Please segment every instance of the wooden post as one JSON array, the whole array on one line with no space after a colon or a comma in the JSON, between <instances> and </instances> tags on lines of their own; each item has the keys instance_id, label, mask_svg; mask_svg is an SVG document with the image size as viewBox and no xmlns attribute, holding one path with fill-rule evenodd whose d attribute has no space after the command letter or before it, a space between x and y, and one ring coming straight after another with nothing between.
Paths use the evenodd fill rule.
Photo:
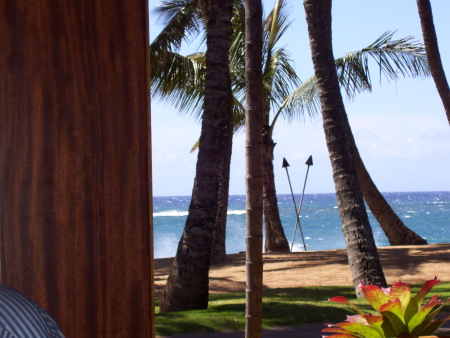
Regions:
<instances>
[{"instance_id":1,"label":"wooden post","mask_svg":"<svg viewBox=\"0 0 450 338\"><path fill-rule=\"evenodd\" d=\"M49 312L59 324L67 337L149 337L153 335L151 177L151 170L148 65L148 0L86 0L68 1L46 0L0 1L0 234L1 284L20 290Z\"/></svg>"}]
</instances>

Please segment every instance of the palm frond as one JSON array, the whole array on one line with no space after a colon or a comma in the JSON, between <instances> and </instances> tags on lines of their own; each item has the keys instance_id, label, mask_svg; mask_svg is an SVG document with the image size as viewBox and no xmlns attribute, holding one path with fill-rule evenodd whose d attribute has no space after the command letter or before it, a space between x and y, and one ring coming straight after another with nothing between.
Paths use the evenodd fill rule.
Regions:
<instances>
[{"instance_id":1,"label":"palm frond","mask_svg":"<svg viewBox=\"0 0 450 338\"><path fill-rule=\"evenodd\" d=\"M203 93L205 73L205 57L203 53L199 53L186 56L167 51L157 53L151 50L151 84L152 96L157 99L163 100L184 113L191 113L197 118L201 117L203 100Z\"/></svg>"},{"instance_id":2,"label":"palm frond","mask_svg":"<svg viewBox=\"0 0 450 338\"><path fill-rule=\"evenodd\" d=\"M354 97L356 93L372 90L372 86L370 72L370 59L374 60L379 70L380 78L384 77L388 80L397 80L400 76L407 77L425 77L430 75L430 72L423 44L415 41L410 37L393 40L393 32L386 32L366 48L356 52L349 53L343 57L335 60L339 82L341 87L350 99ZM288 96L285 100L277 113L277 117L281 113L289 119L293 119L300 116L306 111L311 116L320 111L320 103L315 76L312 76Z\"/></svg>"},{"instance_id":3,"label":"palm frond","mask_svg":"<svg viewBox=\"0 0 450 338\"><path fill-rule=\"evenodd\" d=\"M272 123L272 125L281 114L289 121L297 119L303 119L306 114L311 118L314 118L320 111L321 105L315 76L312 76L288 95L285 98L278 110Z\"/></svg>"},{"instance_id":4,"label":"palm frond","mask_svg":"<svg viewBox=\"0 0 450 338\"><path fill-rule=\"evenodd\" d=\"M264 62L263 69L263 96L265 100L265 119L269 125L269 116L270 110L277 110L282 104L286 96L296 87L301 83L293 67L293 61L290 55L284 47L276 47L280 39L286 31L290 24L288 19L289 9L285 0L277 0L276 4L265 20L263 30L263 58Z\"/></svg>"},{"instance_id":5,"label":"palm frond","mask_svg":"<svg viewBox=\"0 0 450 338\"><path fill-rule=\"evenodd\" d=\"M265 94L270 100L273 109L277 109L285 99L296 87L300 85L300 81L293 67L293 62L288 52L284 49L281 48L276 50L269 62L269 68L270 72L266 74L263 80L264 84L265 84L267 93Z\"/></svg>"},{"instance_id":6,"label":"palm frond","mask_svg":"<svg viewBox=\"0 0 450 338\"><path fill-rule=\"evenodd\" d=\"M234 134L241 130L245 127L245 108L243 104L243 101L238 99L238 98L233 95L233 102L234 100L233 109L233 134Z\"/></svg>"},{"instance_id":7,"label":"palm frond","mask_svg":"<svg viewBox=\"0 0 450 338\"><path fill-rule=\"evenodd\" d=\"M287 5L287 0L277 0L276 4L264 21L264 27L263 31L267 32L267 38L263 40L269 48L274 47L278 43L280 38L284 35L285 32L292 22L287 19L290 11L292 10Z\"/></svg>"},{"instance_id":8,"label":"palm frond","mask_svg":"<svg viewBox=\"0 0 450 338\"><path fill-rule=\"evenodd\" d=\"M178 51L183 41L189 41L190 37L195 37L204 32L203 26L204 22L203 18L198 7L198 0L165 0L167 1L162 1L155 7L154 11L158 16L158 21L162 21L165 26L157 37L152 41L151 46L152 49L157 50Z\"/></svg>"},{"instance_id":9,"label":"palm frond","mask_svg":"<svg viewBox=\"0 0 450 338\"><path fill-rule=\"evenodd\" d=\"M291 23L288 19L287 2L284 0L277 0L276 4L267 17L264 21L263 26L263 60L266 60L263 69L263 75L270 71L269 66L269 61L272 57L275 50L277 44Z\"/></svg>"},{"instance_id":10,"label":"palm frond","mask_svg":"<svg viewBox=\"0 0 450 338\"><path fill-rule=\"evenodd\" d=\"M337 72L341 86L346 92L348 97L352 98L357 93L366 90L371 90L372 86L369 68L370 60L373 60L378 66L380 78L385 77L388 81L397 80L400 76L407 77L425 77L430 75L427 59L424 47L421 43L413 40L411 36L395 40L392 39L395 32L386 32L370 45L362 50L348 54L341 58L336 60Z\"/></svg>"},{"instance_id":11,"label":"palm frond","mask_svg":"<svg viewBox=\"0 0 450 338\"><path fill-rule=\"evenodd\" d=\"M184 113L192 113L198 120L201 116L203 104L204 86L206 61L204 52L184 56L172 51L177 48L183 39L177 38L175 43L161 35L161 42L156 38L151 46L151 85L153 97L164 101ZM244 124L245 111L242 102L244 101L245 91L244 69L245 65L245 41L244 37L245 27L244 2L240 0L235 0L234 5L232 45L230 49L230 65L234 98L233 113L235 131L239 130ZM198 0L163 1L156 10L168 23L164 34L171 35L173 31L170 26L177 27L179 22L189 22L201 14L197 8ZM184 32L175 30L175 35L182 36Z\"/></svg>"},{"instance_id":12,"label":"palm frond","mask_svg":"<svg viewBox=\"0 0 450 338\"><path fill-rule=\"evenodd\" d=\"M232 84L232 91L236 97L238 97L244 101L245 95L245 36L244 38L245 31L235 31L230 49L229 60L230 72Z\"/></svg>"}]
</instances>

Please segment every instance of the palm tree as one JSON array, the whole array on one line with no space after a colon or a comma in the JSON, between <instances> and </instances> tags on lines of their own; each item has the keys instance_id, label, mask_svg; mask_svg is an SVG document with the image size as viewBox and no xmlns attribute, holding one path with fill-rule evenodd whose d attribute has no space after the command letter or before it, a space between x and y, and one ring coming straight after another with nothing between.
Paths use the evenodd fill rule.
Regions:
<instances>
[{"instance_id":1,"label":"palm tree","mask_svg":"<svg viewBox=\"0 0 450 338\"><path fill-rule=\"evenodd\" d=\"M179 55L177 51L181 45L182 41L198 35L204 33L204 19L201 12L198 8L199 4L197 0L171 0L162 2L156 11L166 22L165 28L151 44L152 95L169 102L182 112L192 112L197 119L201 119L205 81L205 71L206 61L204 52L185 56ZM232 140L230 136L228 147L222 151L227 160L222 164L220 184L218 192L219 206L214 227L211 263L221 263L226 259L225 240L225 232L228 204L229 168L231 162ZM244 27L244 3L240 0L234 2L232 20L233 26ZM233 113L235 117L240 115L239 120L244 120L244 107L234 98ZM232 30L232 41L242 41L235 35L242 35L242 30ZM198 147L198 141L191 150L195 151ZM230 50L239 48L235 43ZM232 84L239 82L233 79Z\"/></svg>"},{"instance_id":2,"label":"palm tree","mask_svg":"<svg viewBox=\"0 0 450 338\"><path fill-rule=\"evenodd\" d=\"M207 39L206 70L202 126L193 192L188 215L183 234L178 246L177 253L170 272L161 304L161 312L208 308L209 272L211 254L212 234L218 210L218 193L220 185L221 170L227 158L223 155L228 146L232 133L232 99L228 57L231 35L232 0L200 0L199 4L205 21Z\"/></svg>"},{"instance_id":3,"label":"palm tree","mask_svg":"<svg viewBox=\"0 0 450 338\"><path fill-rule=\"evenodd\" d=\"M394 32L386 32L370 45L360 51L350 53L341 58L335 60L338 76L338 82L351 100L359 92L363 90L371 90L372 86L369 70L369 58L373 59L379 66L381 74L389 80L397 80L399 75L415 77L420 76L430 76L428 65L422 44L415 42L412 37L403 38L396 40L392 39ZM347 122L346 127L349 131L350 139L359 180L364 198L385 234L391 245L420 245L427 244L427 241L405 226L403 222L396 214L380 192L371 178L360 156L349 124ZM302 105L311 110L317 110L319 98L315 76L312 76L286 99L286 105Z\"/></svg>"},{"instance_id":4,"label":"palm tree","mask_svg":"<svg viewBox=\"0 0 450 338\"><path fill-rule=\"evenodd\" d=\"M277 0L275 7L265 21L264 50L265 60L263 74L264 83L263 92L263 103L264 123L266 128L263 140L264 142L264 172L265 176L263 196L264 200L264 216L266 233L265 246L265 252L290 252L289 244L284 233L280 217L276 192L273 162L274 158L273 154L276 143L273 141L270 119L271 108L276 108L295 87L299 85L299 80L294 70L291 65L289 55L284 48L276 48L276 44L290 24L287 20L288 12L284 0Z\"/></svg>"},{"instance_id":5,"label":"palm tree","mask_svg":"<svg viewBox=\"0 0 450 338\"><path fill-rule=\"evenodd\" d=\"M247 226L246 249L246 338L261 338L262 320L263 270L262 242L263 188L263 179L264 175L263 164L263 92L262 69L262 7L261 0L245 0L246 9L245 14L245 67L246 103L245 118L247 126L246 131L246 191L247 195L246 204L246 220Z\"/></svg>"},{"instance_id":6,"label":"palm tree","mask_svg":"<svg viewBox=\"0 0 450 338\"><path fill-rule=\"evenodd\" d=\"M348 129L345 122L347 117L340 89L332 47L331 22L331 0L304 0L304 5L310 40L312 57L322 109L323 125L330 157L339 209L353 281L358 296L362 296L358 291L357 285L361 282L365 284L371 284L385 287L386 283L366 211L362 194L359 184Z\"/></svg>"},{"instance_id":7,"label":"palm tree","mask_svg":"<svg viewBox=\"0 0 450 338\"><path fill-rule=\"evenodd\" d=\"M417 0L417 4L420 18L421 24L425 47L432 75L443 104L449 124L450 124L450 90L442 64L434 25L431 5L429 0Z\"/></svg>"}]
</instances>

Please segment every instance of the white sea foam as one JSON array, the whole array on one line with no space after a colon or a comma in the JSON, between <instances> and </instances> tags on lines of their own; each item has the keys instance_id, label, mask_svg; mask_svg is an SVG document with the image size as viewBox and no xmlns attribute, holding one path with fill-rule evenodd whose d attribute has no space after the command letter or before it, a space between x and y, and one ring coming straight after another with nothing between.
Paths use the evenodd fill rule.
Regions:
<instances>
[{"instance_id":1,"label":"white sea foam","mask_svg":"<svg viewBox=\"0 0 450 338\"><path fill-rule=\"evenodd\" d=\"M166 234L163 236L158 237L158 242L156 246L155 244L154 254L156 258L160 258L173 257L175 256L178 243L179 239L177 235L171 234Z\"/></svg>"},{"instance_id":2,"label":"white sea foam","mask_svg":"<svg viewBox=\"0 0 450 338\"><path fill-rule=\"evenodd\" d=\"M186 216L188 215L188 211L168 210L170 211L165 211L153 213L153 217L177 217Z\"/></svg>"},{"instance_id":3,"label":"white sea foam","mask_svg":"<svg viewBox=\"0 0 450 338\"><path fill-rule=\"evenodd\" d=\"M304 248L303 244L299 244L295 243L293 246L292 251L293 252L305 251ZM307 247L309 246L307 245L306 245Z\"/></svg>"},{"instance_id":4,"label":"white sea foam","mask_svg":"<svg viewBox=\"0 0 450 338\"><path fill-rule=\"evenodd\" d=\"M228 210L227 213L229 215L242 215L246 213L246 210Z\"/></svg>"},{"instance_id":5,"label":"white sea foam","mask_svg":"<svg viewBox=\"0 0 450 338\"><path fill-rule=\"evenodd\" d=\"M188 215L188 211L169 210L167 211L157 212L153 213L153 217L183 217ZM230 215L242 215L246 213L246 211L244 210L228 210L227 214Z\"/></svg>"}]
</instances>

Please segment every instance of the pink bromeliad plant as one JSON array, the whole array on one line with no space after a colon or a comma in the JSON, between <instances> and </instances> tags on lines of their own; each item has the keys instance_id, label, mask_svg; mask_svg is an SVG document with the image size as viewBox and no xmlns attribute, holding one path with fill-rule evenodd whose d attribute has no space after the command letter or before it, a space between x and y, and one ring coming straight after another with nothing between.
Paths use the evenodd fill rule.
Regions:
<instances>
[{"instance_id":1,"label":"pink bromeliad plant","mask_svg":"<svg viewBox=\"0 0 450 338\"><path fill-rule=\"evenodd\" d=\"M328 337L343 338L357 337L372 338L388 338L392 337L403 338L413 338L421 336L431 335L448 320L450 316L442 319L435 319L436 315L440 312L443 306L450 303L450 299L444 302L437 299L438 295L431 297L428 302L422 305L424 298L437 283L439 283L439 279L436 276L435 279L427 281L416 295L411 298L411 292L410 288L407 284L400 282L393 284L391 288L386 289L371 285L366 286L360 283L359 287L370 305L379 313L377 314L365 314L357 307L342 296L338 296L330 299L330 301L347 304L355 310L359 315L347 316L347 321L336 324L329 324L321 332L336 333Z\"/></svg>"}]
</instances>

